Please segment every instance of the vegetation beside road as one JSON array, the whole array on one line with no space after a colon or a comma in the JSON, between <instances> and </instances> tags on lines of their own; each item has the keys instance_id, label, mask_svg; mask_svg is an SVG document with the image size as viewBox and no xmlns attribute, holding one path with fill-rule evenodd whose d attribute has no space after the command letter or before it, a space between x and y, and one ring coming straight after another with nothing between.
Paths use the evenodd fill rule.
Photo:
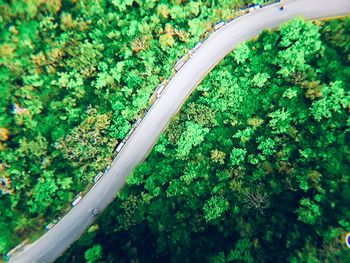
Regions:
<instances>
[{"instance_id":1,"label":"vegetation beside road","mask_svg":"<svg viewBox=\"0 0 350 263\"><path fill-rule=\"evenodd\" d=\"M172 121L147 159L132 174L116 200L89 230L58 262L112 262L116 259L120 262L345 262L350 254L344 243L344 235L350 228L350 144L350 18L341 20L308 22L298 19L282 26L278 32L264 32L258 39L243 44L222 61L206 78Z\"/></svg>"},{"instance_id":2,"label":"vegetation beside road","mask_svg":"<svg viewBox=\"0 0 350 263\"><path fill-rule=\"evenodd\" d=\"M0 255L28 237L32 237L67 207L77 193L87 188L97 173L106 168L112 157L112 150L116 143L124 138L134 121L141 116L149 105L150 96L158 84L171 74L174 63L186 50L194 46L201 36L219 20L233 18L239 6L250 5L251 1L240 0L230 1L150 1L64 0L8 1L0 0L0 178L5 184L1 186L0 209Z\"/></svg>"}]
</instances>

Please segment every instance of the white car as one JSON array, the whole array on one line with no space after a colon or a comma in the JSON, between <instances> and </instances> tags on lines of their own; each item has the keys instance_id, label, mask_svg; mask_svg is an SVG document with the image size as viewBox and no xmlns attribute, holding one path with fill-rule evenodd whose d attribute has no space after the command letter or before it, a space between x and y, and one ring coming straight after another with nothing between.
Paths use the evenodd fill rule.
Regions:
<instances>
[{"instance_id":1,"label":"white car","mask_svg":"<svg viewBox=\"0 0 350 263\"><path fill-rule=\"evenodd\" d=\"M73 208L74 207L82 200L82 196L79 194L71 204Z\"/></svg>"},{"instance_id":2,"label":"white car","mask_svg":"<svg viewBox=\"0 0 350 263\"><path fill-rule=\"evenodd\" d=\"M219 22L215 24L214 29L215 31L219 29L225 25L226 24L225 21L222 20L220 21Z\"/></svg>"},{"instance_id":3,"label":"white car","mask_svg":"<svg viewBox=\"0 0 350 263\"><path fill-rule=\"evenodd\" d=\"M156 90L157 98L159 98L162 92L165 88L165 86L162 82L157 88Z\"/></svg>"},{"instance_id":4,"label":"white car","mask_svg":"<svg viewBox=\"0 0 350 263\"><path fill-rule=\"evenodd\" d=\"M95 184L103 175L103 174L104 173L100 172L95 176L94 180Z\"/></svg>"}]
</instances>

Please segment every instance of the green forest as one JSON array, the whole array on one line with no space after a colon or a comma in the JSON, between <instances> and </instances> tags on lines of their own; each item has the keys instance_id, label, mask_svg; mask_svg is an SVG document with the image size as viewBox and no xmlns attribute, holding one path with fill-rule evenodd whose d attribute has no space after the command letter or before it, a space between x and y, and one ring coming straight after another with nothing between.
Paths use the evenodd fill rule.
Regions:
<instances>
[{"instance_id":1,"label":"green forest","mask_svg":"<svg viewBox=\"0 0 350 263\"><path fill-rule=\"evenodd\" d=\"M127 134L133 122L142 116L152 101L152 94L158 84L173 73L172 68L178 58L195 45L221 19L232 19L241 7L252 2L243 0L209 1L188 1L174 0L170 1L136 0L129 1L117 0L18 0L12 1L0 0L0 177L2 185L0 191L0 256L26 238L37 238L51 220L67 212L75 195L89 188L97 173L104 170L112 160L112 150Z\"/></svg>"},{"instance_id":2,"label":"green forest","mask_svg":"<svg viewBox=\"0 0 350 263\"><path fill-rule=\"evenodd\" d=\"M81 238L57 262L244 262L346 262L350 254L343 241L345 233L350 231L350 18L308 22L298 17L274 32L266 31L254 40L242 44L228 56L206 77L172 121L144 163L134 170L118 197ZM158 84L174 74L173 67L177 59L210 33L215 23L221 20L230 20L239 14L239 9L255 2L247 0L32 0L0 1L0 256L24 240L34 240L44 233L45 226L55 218L62 217L70 208L70 203L79 192L88 191L97 173L106 169L113 159L113 149L126 135L135 121L144 114L154 99L153 93Z\"/></svg>"},{"instance_id":3,"label":"green forest","mask_svg":"<svg viewBox=\"0 0 350 263\"><path fill-rule=\"evenodd\" d=\"M296 262L348 262L350 251L344 243L344 235L350 228L350 114L350 18L342 20L307 22L299 18L284 25L276 32L264 32L258 39L242 44L219 64L206 78L172 121L145 162L135 169L117 199L88 231L58 262Z\"/></svg>"}]
</instances>

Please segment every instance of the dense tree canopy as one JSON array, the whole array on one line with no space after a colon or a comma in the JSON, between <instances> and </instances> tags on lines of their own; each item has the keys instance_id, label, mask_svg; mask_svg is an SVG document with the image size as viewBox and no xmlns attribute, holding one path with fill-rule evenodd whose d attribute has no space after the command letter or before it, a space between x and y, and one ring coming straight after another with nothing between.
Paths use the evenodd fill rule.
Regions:
<instances>
[{"instance_id":1,"label":"dense tree canopy","mask_svg":"<svg viewBox=\"0 0 350 263\"><path fill-rule=\"evenodd\" d=\"M101 246L103 262L171 262L346 262L350 254L344 243L344 235L350 228L350 150L349 146L350 136L350 70L349 41L350 19L326 21L308 22L298 19L284 25L276 32L264 32L257 40L244 43L215 68L199 87L169 126L145 162L135 169L115 202L101 217L93 227L59 262L84 262L83 254L90 255Z\"/></svg>"},{"instance_id":2,"label":"dense tree canopy","mask_svg":"<svg viewBox=\"0 0 350 263\"><path fill-rule=\"evenodd\" d=\"M43 230L45 225L56 216L63 213L77 193L88 188L96 174L105 168L111 160L113 147L124 138L134 121L143 114L149 105L151 95L157 85L172 74L172 68L176 60L197 42L217 21L234 17L239 7L251 3L251 0L220 1L140 0L21 0L12 1L0 0L0 179L9 180L9 184L1 188L0 207L0 255L28 236L35 237L38 230ZM182 139L183 149L178 156L186 153L203 139L206 127L192 143ZM189 132L196 127L189 123Z\"/></svg>"}]
</instances>

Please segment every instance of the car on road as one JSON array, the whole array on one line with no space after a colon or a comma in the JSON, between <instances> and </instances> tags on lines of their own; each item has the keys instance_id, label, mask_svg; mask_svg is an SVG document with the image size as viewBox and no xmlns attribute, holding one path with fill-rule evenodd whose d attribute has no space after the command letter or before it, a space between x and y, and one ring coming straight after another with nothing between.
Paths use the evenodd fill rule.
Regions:
<instances>
[{"instance_id":1,"label":"car on road","mask_svg":"<svg viewBox=\"0 0 350 263\"><path fill-rule=\"evenodd\" d=\"M52 229L55 224L55 223L52 222L50 223L47 225L46 225L45 229L48 230Z\"/></svg>"},{"instance_id":2,"label":"car on road","mask_svg":"<svg viewBox=\"0 0 350 263\"><path fill-rule=\"evenodd\" d=\"M142 118L138 118L134 124L133 123L133 128L136 129L138 127L142 120Z\"/></svg>"},{"instance_id":3,"label":"car on road","mask_svg":"<svg viewBox=\"0 0 350 263\"><path fill-rule=\"evenodd\" d=\"M75 207L82 199L82 196L80 192L78 195L71 204L73 206L71 207Z\"/></svg>"},{"instance_id":4,"label":"car on road","mask_svg":"<svg viewBox=\"0 0 350 263\"><path fill-rule=\"evenodd\" d=\"M104 173L100 172L95 176L94 180L95 184L103 175L103 174Z\"/></svg>"},{"instance_id":5,"label":"car on road","mask_svg":"<svg viewBox=\"0 0 350 263\"><path fill-rule=\"evenodd\" d=\"M96 208L92 211L92 215L95 216L99 214L100 212L101 211L97 208Z\"/></svg>"},{"instance_id":6,"label":"car on road","mask_svg":"<svg viewBox=\"0 0 350 263\"><path fill-rule=\"evenodd\" d=\"M110 165L109 163L104 172L104 174L107 174L109 171L111 167L111 163Z\"/></svg>"},{"instance_id":7,"label":"car on road","mask_svg":"<svg viewBox=\"0 0 350 263\"><path fill-rule=\"evenodd\" d=\"M179 58L174 67L175 71L179 71L185 63L186 61L184 57L185 56L183 56Z\"/></svg>"},{"instance_id":8,"label":"car on road","mask_svg":"<svg viewBox=\"0 0 350 263\"><path fill-rule=\"evenodd\" d=\"M250 6L248 10L250 12L254 11L255 10L259 9L262 7L258 4L256 4L251 6Z\"/></svg>"},{"instance_id":9,"label":"car on road","mask_svg":"<svg viewBox=\"0 0 350 263\"><path fill-rule=\"evenodd\" d=\"M61 218L59 217L57 217L51 221L48 225L46 225L45 229L48 230L52 229L60 220Z\"/></svg>"},{"instance_id":10,"label":"car on road","mask_svg":"<svg viewBox=\"0 0 350 263\"><path fill-rule=\"evenodd\" d=\"M132 134L134 130L134 128L132 127L127 134L123 141L124 143L129 139Z\"/></svg>"},{"instance_id":11,"label":"car on road","mask_svg":"<svg viewBox=\"0 0 350 263\"><path fill-rule=\"evenodd\" d=\"M116 146L114 152L119 153L123 147L125 143L123 142L122 142L118 144L117 147Z\"/></svg>"},{"instance_id":12,"label":"car on road","mask_svg":"<svg viewBox=\"0 0 350 263\"><path fill-rule=\"evenodd\" d=\"M225 21L222 20L220 21L214 25L214 29L215 31L219 29L225 25L226 24Z\"/></svg>"},{"instance_id":13,"label":"car on road","mask_svg":"<svg viewBox=\"0 0 350 263\"><path fill-rule=\"evenodd\" d=\"M163 90L165 89L166 85L162 83L157 87L156 91L157 97L158 98L159 98Z\"/></svg>"},{"instance_id":14,"label":"car on road","mask_svg":"<svg viewBox=\"0 0 350 263\"><path fill-rule=\"evenodd\" d=\"M196 51L200 48L203 43L204 42L198 42L190 51L190 56L194 55Z\"/></svg>"}]
</instances>

